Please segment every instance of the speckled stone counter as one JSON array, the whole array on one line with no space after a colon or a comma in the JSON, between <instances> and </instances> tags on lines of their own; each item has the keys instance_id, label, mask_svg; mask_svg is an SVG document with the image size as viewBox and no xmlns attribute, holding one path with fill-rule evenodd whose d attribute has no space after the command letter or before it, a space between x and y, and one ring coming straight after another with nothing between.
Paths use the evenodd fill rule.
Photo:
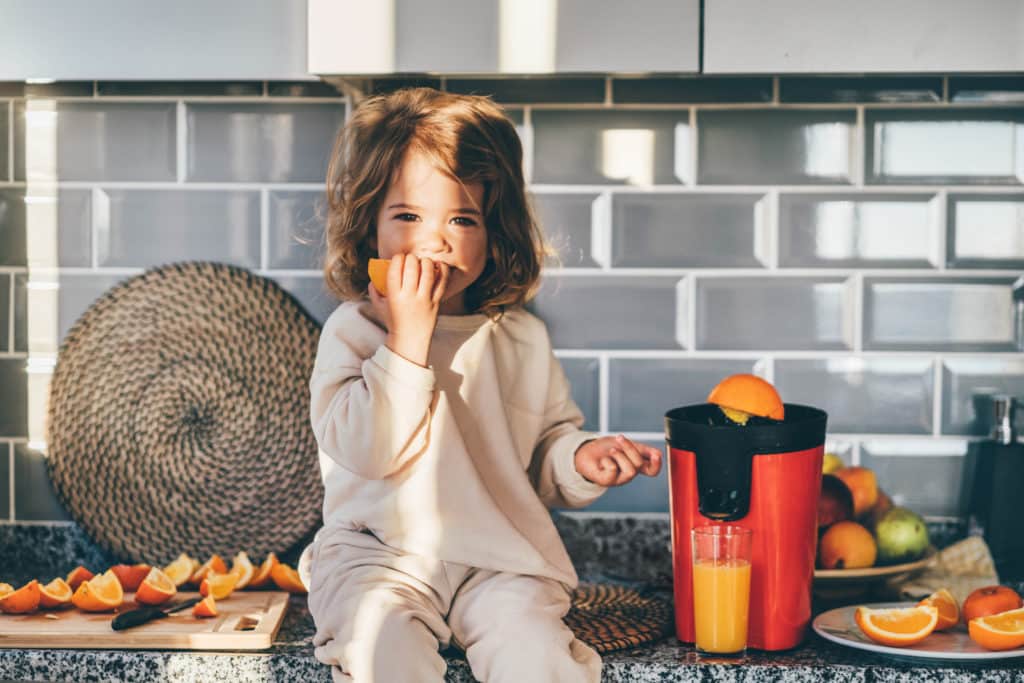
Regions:
<instances>
[{"instance_id":1,"label":"speckled stone counter","mask_svg":"<svg viewBox=\"0 0 1024 683\"><path fill-rule=\"evenodd\" d=\"M0 680L35 681L331 681L330 669L314 660L311 643L314 627L302 597L293 597L273 649L257 653L214 653L171 651L0 650ZM835 645L812 635L797 650L780 653L752 653L740 663L713 663L698 660L692 647L680 643L672 637L650 645L604 655L604 681L882 681L1024 681L1024 661L1009 660L996 666L968 667L890 659ZM665 515L620 515L576 514L559 516L558 525L583 580L619 582L645 587L670 599L670 563L668 523ZM78 562L100 568L112 559L94 547L75 525L0 527L0 580L12 581L60 574ZM468 665L459 652L448 650L448 681L474 681ZM935 537L947 532L952 540L958 529L937 527Z\"/></svg>"}]
</instances>

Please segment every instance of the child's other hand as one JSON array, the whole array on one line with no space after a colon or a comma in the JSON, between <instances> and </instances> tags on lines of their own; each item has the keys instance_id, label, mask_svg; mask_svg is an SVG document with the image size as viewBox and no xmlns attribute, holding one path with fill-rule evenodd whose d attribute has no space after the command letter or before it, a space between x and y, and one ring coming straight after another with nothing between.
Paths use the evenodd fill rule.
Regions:
<instances>
[{"instance_id":1,"label":"child's other hand","mask_svg":"<svg viewBox=\"0 0 1024 683\"><path fill-rule=\"evenodd\" d=\"M594 483L604 486L618 486L630 482L639 472L652 477L657 476L661 468L662 454L660 450L634 442L620 434L616 436L606 436L585 443L576 450L575 457L575 469L585 478Z\"/></svg>"},{"instance_id":2,"label":"child's other hand","mask_svg":"<svg viewBox=\"0 0 1024 683\"><path fill-rule=\"evenodd\" d=\"M426 258L420 258L407 254L397 254L391 258L387 276L388 297L384 297L371 283L369 289L371 303L384 321L388 331L387 346L396 353L415 363L425 366L430 342L436 322L441 301L449 276L449 265Z\"/></svg>"}]
</instances>

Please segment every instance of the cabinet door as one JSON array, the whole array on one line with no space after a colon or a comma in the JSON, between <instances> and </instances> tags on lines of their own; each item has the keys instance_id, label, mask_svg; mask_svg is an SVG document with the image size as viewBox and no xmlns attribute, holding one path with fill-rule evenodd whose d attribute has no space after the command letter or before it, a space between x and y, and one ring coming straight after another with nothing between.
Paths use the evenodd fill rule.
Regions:
<instances>
[{"instance_id":1,"label":"cabinet door","mask_svg":"<svg viewBox=\"0 0 1024 683\"><path fill-rule=\"evenodd\" d=\"M757 2L748 0L705 0L704 49L704 72L722 74L745 73L840 73L1016 71L1024 70L1024 3L1019 0L780 0Z\"/></svg>"},{"instance_id":2,"label":"cabinet door","mask_svg":"<svg viewBox=\"0 0 1024 683\"><path fill-rule=\"evenodd\" d=\"M699 67L699 0L399 0L372 2L361 0L309 0L309 71L318 74L436 73L455 74L515 74L600 72L696 72Z\"/></svg>"}]
</instances>

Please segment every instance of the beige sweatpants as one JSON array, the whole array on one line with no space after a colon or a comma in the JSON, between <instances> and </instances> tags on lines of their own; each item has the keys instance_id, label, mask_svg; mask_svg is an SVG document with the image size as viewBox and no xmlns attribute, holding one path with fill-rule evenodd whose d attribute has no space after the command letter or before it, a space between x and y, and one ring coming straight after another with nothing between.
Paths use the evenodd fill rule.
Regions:
<instances>
[{"instance_id":1,"label":"beige sweatpants","mask_svg":"<svg viewBox=\"0 0 1024 683\"><path fill-rule=\"evenodd\" d=\"M387 546L369 533L333 530L324 540L319 539L306 549L299 568L309 587L309 606L316 626L314 655L319 661L332 666L333 680L362 683L435 683L444 679L446 664L438 649L453 644L464 651L474 676L485 683L513 682L518 683L597 683L601 676L601 657L589 646L578 640L562 620L570 606L570 597L559 582L545 578L479 569L459 564L405 554Z\"/></svg>"}]
</instances>

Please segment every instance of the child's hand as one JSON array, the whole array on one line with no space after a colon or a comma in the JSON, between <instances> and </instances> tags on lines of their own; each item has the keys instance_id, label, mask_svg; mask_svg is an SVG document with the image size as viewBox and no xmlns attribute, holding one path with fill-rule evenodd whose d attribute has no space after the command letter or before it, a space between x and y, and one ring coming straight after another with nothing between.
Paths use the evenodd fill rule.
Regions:
<instances>
[{"instance_id":1,"label":"child's hand","mask_svg":"<svg viewBox=\"0 0 1024 683\"><path fill-rule=\"evenodd\" d=\"M616 436L606 436L585 443L576 450L575 457L575 469L585 478L594 483L604 486L618 486L631 481L639 471L650 477L657 476L661 468L662 453L658 449L633 442L620 434Z\"/></svg>"},{"instance_id":2,"label":"child's hand","mask_svg":"<svg viewBox=\"0 0 1024 683\"><path fill-rule=\"evenodd\" d=\"M449 276L449 265L426 258L420 259L408 254L397 254L391 258L387 276L387 286L388 296L384 298L371 282L369 289L371 303L384 321L388 330L387 345L392 351L411 361L425 366L431 338L436 322L441 301Z\"/></svg>"}]
</instances>

